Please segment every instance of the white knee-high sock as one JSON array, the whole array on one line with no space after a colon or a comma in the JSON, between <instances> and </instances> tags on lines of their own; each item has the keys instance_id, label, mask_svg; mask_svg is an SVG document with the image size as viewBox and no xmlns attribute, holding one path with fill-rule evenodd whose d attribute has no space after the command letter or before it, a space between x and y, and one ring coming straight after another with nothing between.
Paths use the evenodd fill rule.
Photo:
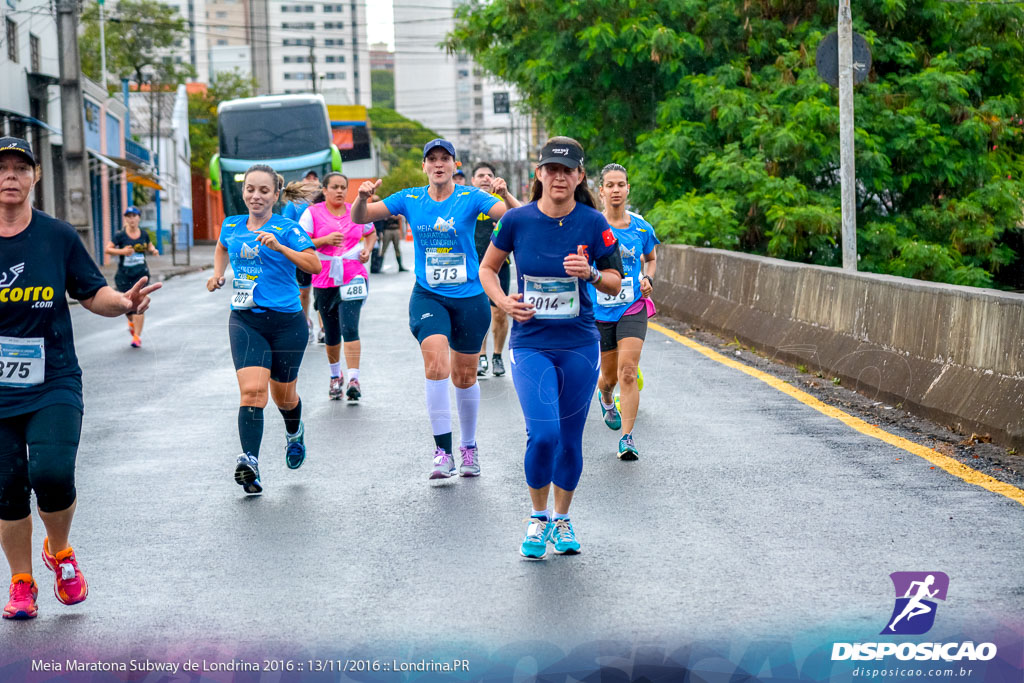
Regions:
<instances>
[{"instance_id":1,"label":"white knee-high sock","mask_svg":"<svg viewBox=\"0 0 1024 683\"><path fill-rule=\"evenodd\" d=\"M426 379L426 396L428 413L434 435L446 434L451 432L451 410L449 392L449 379L435 380Z\"/></svg>"},{"instance_id":2,"label":"white knee-high sock","mask_svg":"<svg viewBox=\"0 0 1024 683\"><path fill-rule=\"evenodd\" d=\"M462 446L476 446L476 437L475 439L480 398L480 388L479 383L475 383L471 386L463 389L456 387L455 392L460 424L460 442Z\"/></svg>"}]
</instances>

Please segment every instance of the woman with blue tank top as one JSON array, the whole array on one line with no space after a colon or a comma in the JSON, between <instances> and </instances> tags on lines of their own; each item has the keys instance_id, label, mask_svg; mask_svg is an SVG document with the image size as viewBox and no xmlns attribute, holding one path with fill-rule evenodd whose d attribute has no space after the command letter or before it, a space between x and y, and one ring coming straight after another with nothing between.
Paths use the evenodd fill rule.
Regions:
<instances>
[{"instance_id":1,"label":"woman with blue tank top","mask_svg":"<svg viewBox=\"0 0 1024 683\"><path fill-rule=\"evenodd\" d=\"M582 436L600 365L599 337L595 326L593 298L588 282L605 295L620 291L621 263L615 237L586 187L582 146L570 137L553 137L541 149L531 203L507 212L496 228L481 266L481 281L489 297L514 320L509 353L511 373L526 422L525 474L533 509L519 553L530 559L543 559L549 541L557 554L578 554L581 548L568 512L582 472ZM502 291L497 273L510 252L514 257L520 293L506 296ZM553 485L554 514L548 507Z\"/></svg>"},{"instance_id":2,"label":"woman with blue tank top","mask_svg":"<svg viewBox=\"0 0 1024 683\"><path fill-rule=\"evenodd\" d=\"M250 212L246 215L229 216L224 220L215 252L214 274L206 282L210 293L225 285L225 270L230 260L233 274L230 304L229 335L232 355L241 396L238 418L238 428L243 453L236 458L235 480L247 494L259 494L263 491L258 463L263 431L263 410L270 394L284 419L287 435L285 461L289 469L297 469L305 461L304 428L301 419L301 401L296 390L296 380L307 342L307 329L295 277L296 266L309 274L318 274L322 268L312 241L299 224L273 213L272 209L280 194L290 201L305 194L302 183L292 183L285 187L283 178L266 164L257 164L247 169L243 181L243 199Z\"/></svg>"},{"instance_id":3,"label":"woman with blue tank top","mask_svg":"<svg viewBox=\"0 0 1024 683\"><path fill-rule=\"evenodd\" d=\"M638 214L626 210L629 188L626 168L617 164L609 164L602 169L600 192L604 205L603 213L618 241L625 274L620 291L612 295L597 294L595 312L601 347L601 372L598 386L605 424L612 429L623 429L623 436L619 439L618 458L625 461L638 460L638 451L632 434L639 407L638 365L647 329L647 320L655 314L655 307L650 298L656 266L655 247L659 242L650 223ZM617 382L620 388L621 416L612 393Z\"/></svg>"},{"instance_id":4,"label":"woman with blue tank top","mask_svg":"<svg viewBox=\"0 0 1024 683\"><path fill-rule=\"evenodd\" d=\"M409 304L409 327L420 346L426 376L426 398L435 447L430 479L447 479L456 473L452 448L451 412L448 385L450 376L454 385L460 425L460 475L466 477L480 476L476 431L480 392L477 382L477 356L490 322L489 304L478 277L479 263L474 240L477 215L483 213L497 219L504 215L507 206L494 196L474 187L457 185L454 181L456 154L454 146L448 140L434 139L423 147L423 170L429 178L429 185L398 191L380 202L366 203L381 184L381 180L363 182L351 210L352 219L359 224L401 215L408 221L413 235L415 259L415 283Z\"/></svg>"}]
</instances>

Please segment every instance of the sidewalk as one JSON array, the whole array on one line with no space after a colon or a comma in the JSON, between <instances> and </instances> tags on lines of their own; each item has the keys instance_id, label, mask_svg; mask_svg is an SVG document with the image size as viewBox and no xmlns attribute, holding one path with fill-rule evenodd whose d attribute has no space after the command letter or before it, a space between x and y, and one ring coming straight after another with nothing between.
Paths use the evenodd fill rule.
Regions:
<instances>
[{"instance_id":1,"label":"sidewalk","mask_svg":"<svg viewBox=\"0 0 1024 683\"><path fill-rule=\"evenodd\" d=\"M194 245L188 254L180 252L177 254L178 266L172 263L170 244L165 244L164 253L158 256L147 255L147 262L150 272L150 282L161 282L173 277L213 267L215 243ZM109 283L113 284L118 265L119 257L111 257L111 262L100 268ZM183 265L187 261L189 265Z\"/></svg>"}]
</instances>

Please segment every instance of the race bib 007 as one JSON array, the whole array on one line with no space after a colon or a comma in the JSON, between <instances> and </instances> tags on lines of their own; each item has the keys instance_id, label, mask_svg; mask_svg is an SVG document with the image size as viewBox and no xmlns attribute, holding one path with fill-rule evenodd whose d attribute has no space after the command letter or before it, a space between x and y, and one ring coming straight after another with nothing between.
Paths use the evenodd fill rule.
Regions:
<instances>
[{"instance_id":1,"label":"race bib 007","mask_svg":"<svg viewBox=\"0 0 1024 683\"><path fill-rule=\"evenodd\" d=\"M233 278L232 285L231 310L246 310L254 308L255 304L253 296L256 284L257 282L243 278Z\"/></svg>"}]
</instances>

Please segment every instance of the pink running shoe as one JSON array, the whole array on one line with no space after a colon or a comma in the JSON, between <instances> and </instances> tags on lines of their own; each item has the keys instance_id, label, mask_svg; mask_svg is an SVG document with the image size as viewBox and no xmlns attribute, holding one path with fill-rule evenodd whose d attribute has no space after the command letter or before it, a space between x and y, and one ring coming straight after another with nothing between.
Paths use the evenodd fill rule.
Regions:
<instances>
[{"instance_id":1,"label":"pink running shoe","mask_svg":"<svg viewBox=\"0 0 1024 683\"><path fill-rule=\"evenodd\" d=\"M22 573L13 575L9 591L10 599L3 611L2 617L6 619L21 620L31 619L37 617L37 604L38 588L31 575Z\"/></svg>"},{"instance_id":2,"label":"pink running shoe","mask_svg":"<svg viewBox=\"0 0 1024 683\"><path fill-rule=\"evenodd\" d=\"M72 605L84 601L88 594L88 585L78 566L73 548L69 547L59 552L55 556L49 553L48 538L44 540L42 557L45 565L55 573L54 594L60 602L66 605Z\"/></svg>"}]
</instances>

